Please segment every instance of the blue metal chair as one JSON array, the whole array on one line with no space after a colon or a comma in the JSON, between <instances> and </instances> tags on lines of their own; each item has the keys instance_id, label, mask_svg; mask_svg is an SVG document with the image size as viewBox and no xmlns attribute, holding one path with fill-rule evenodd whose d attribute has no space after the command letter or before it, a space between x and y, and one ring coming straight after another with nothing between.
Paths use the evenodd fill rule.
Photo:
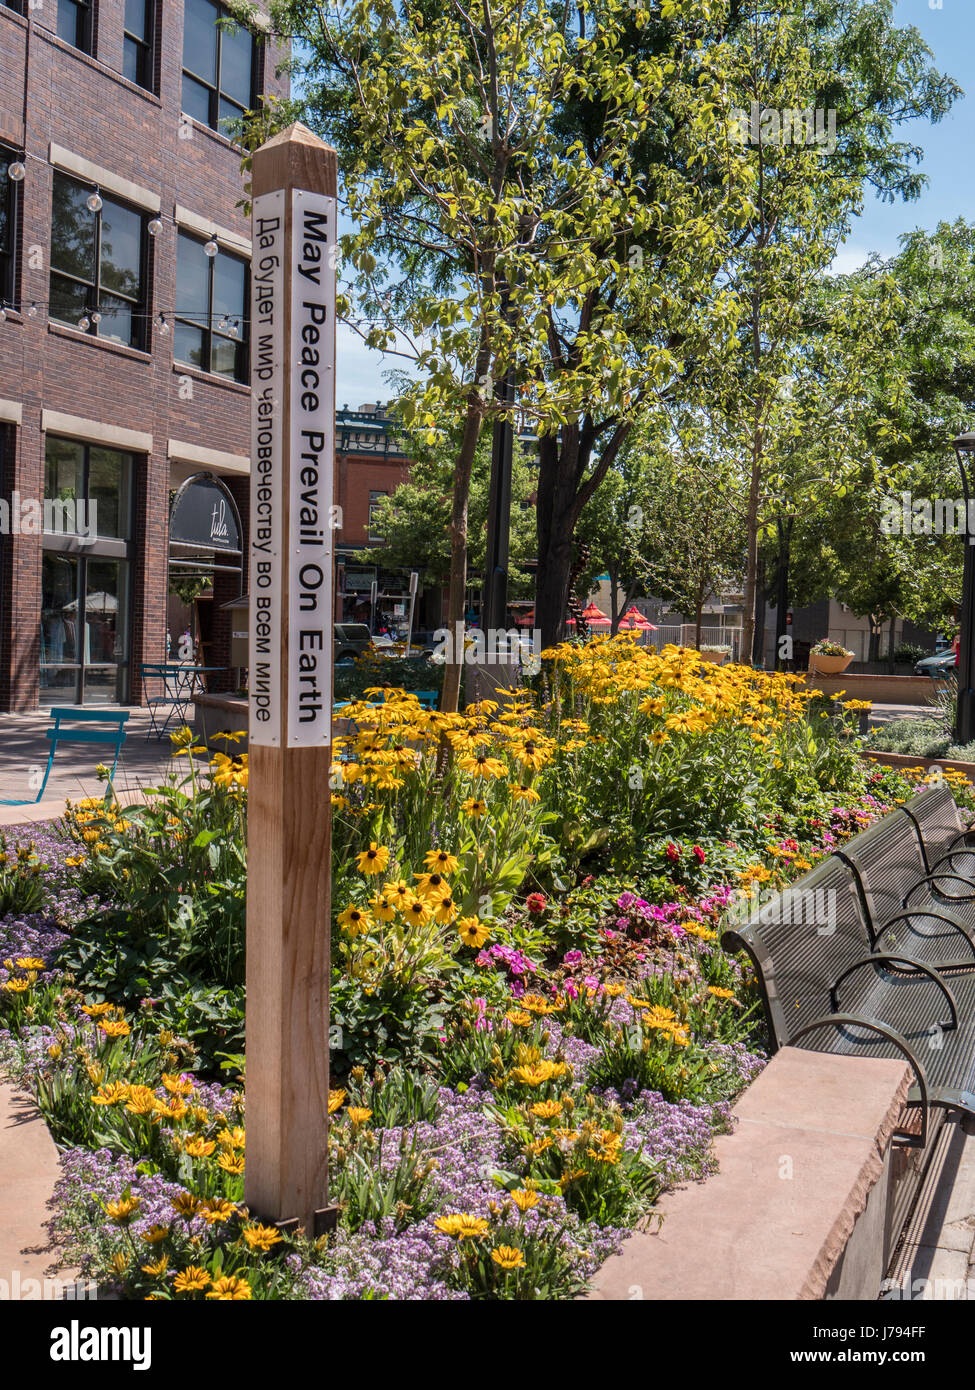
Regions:
<instances>
[{"instance_id":1,"label":"blue metal chair","mask_svg":"<svg viewBox=\"0 0 975 1390\"><path fill-rule=\"evenodd\" d=\"M126 737L125 723L129 718L129 711L110 711L64 707L55 707L50 711L54 726L46 731L46 737L52 745L41 785L36 797L22 800L2 799L0 805L21 806L36 804L42 799L53 765L59 743L68 742L100 743L114 746L115 752L110 776L114 778L120 753ZM70 727L74 724L94 722L106 724L112 727L101 729Z\"/></svg>"}]
</instances>

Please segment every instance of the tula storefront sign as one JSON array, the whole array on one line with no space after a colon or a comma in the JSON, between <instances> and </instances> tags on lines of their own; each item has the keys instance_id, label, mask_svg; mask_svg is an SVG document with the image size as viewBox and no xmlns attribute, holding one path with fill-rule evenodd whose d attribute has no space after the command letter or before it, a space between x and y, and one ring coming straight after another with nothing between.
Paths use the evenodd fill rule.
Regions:
<instances>
[{"instance_id":1,"label":"tula storefront sign","mask_svg":"<svg viewBox=\"0 0 975 1390\"><path fill-rule=\"evenodd\" d=\"M293 747L323 746L330 742L332 693L334 400L336 199L301 190L292 191L291 238L285 236L285 194L278 190L255 199L252 286L252 370L253 418L251 510L250 738L253 743ZM283 669L287 684L287 711L282 708ZM287 644L282 640L286 588ZM290 424L285 432L285 403Z\"/></svg>"}]
</instances>

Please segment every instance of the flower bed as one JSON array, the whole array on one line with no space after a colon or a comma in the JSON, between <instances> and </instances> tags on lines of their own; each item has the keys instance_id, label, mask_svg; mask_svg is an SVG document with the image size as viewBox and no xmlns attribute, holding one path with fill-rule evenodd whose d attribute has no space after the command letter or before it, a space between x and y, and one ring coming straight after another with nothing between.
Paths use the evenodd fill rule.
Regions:
<instances>
[{"instance_id":1,"label":"flower bed","mask_svg":"<svg viewBox=\"0 0 975 1390\"><path fill-rule=\"evenodd\" d=\"M336 747L330 1196L340 1207L338 1230L316 1242L261 1224L243 1209L243 948L247 761L230 750L211 759L180 736L187 773L135 808L105 798L72 807L52 831L0 857L0 1060L35 1097L63 1154L54 1228L69 1257L129 1299L556 1298L573 1296L671 1184L707 1176L713 1136L727 1126L731 1102L763 1065L763 1038L753 980L717 943L724 916L794 877L911 791L911 777L862 764L852 719L787 678L702 662L694 652L651 653L622 638L547 653L534 689L451 716L425 711L405 692L378 691L351 710L356 729Z\"/></svg>"}]
</instances>

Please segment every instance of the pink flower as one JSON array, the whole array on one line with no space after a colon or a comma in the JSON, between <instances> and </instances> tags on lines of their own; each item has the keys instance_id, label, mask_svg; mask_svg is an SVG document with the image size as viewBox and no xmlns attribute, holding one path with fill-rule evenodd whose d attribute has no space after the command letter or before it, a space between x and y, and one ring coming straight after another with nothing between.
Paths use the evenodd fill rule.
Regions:
<instances>
[{"instance_id":1,"label":"pink flower","mask_svg":"<svg viewBox=\"0 0 975 1390\"><path fill-rule=\"evenodd\" d=\"M583 955L581 951L577 949L573 949L566 952L563 958L563 963L568 966L572 966L578 963L583 959Z\"/></svg>"}]
</instances>

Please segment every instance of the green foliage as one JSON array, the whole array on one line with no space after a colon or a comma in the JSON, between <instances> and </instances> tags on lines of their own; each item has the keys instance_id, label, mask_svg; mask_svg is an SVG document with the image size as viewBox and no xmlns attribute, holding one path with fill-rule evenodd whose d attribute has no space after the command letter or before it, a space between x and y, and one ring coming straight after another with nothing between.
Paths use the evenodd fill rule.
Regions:
<instances>
[{"instance_id":1,"label":"green foliage","mask_svg":"<svg viewBox=\"0 0 975 1390\"><path fill-rule=\"evenodd\" d=\"M354 701L364 698L366 689L395 688L410 691L433 690L438 692L442 679L442 669L421 654L417 655L391 657L376 649L367 652L354 660L351 666L337 665L334 670L334 697L337 702Z\"/></svg>"},{"instance_id":2,"label":"green foliage","mask_svg":"<svg viewBox=\"0 0 975 1390\"><path fill-rule=\"evenodd\" d=\"M370 1110L373 1128L397 1128L436 1120L440 1108L439 1085L435 1079L397 1065L385 1070L377 1065L369 1076L363 1067L354 1067L345 1082L350 1105Z\"/></svg>"},{"instance_id":3,"label":"green foliage","mask_svg":"<svg viewBox=\"0 0 975 1390\"><path fill-rule=\"evenodd\" d=\"M236 766L224 755L217 755L211 768L198 763L199 750L189 753L188 772L153 788L146 803L120 808L109 788L102 802L92 800L69 807L61 828L81 850L76 870L81 890L98 896L102 902L75 927L58 960L61 967L76 972L113 1001L129 1007L151 999L162 1024L193 1039L204 1067L216 1067L215 1053L238 1049L242 1043L246 872L246 803L241 784L246 782L246 761Z\"/></svg>"},{"instance_id":4,"label":"green foliage","mask_svg":"<svg viewBox=\"0 0 975 1390\"><path fill-rule=\"evenodd\" d=\"M392 1165L386 1160L391 1141L386 1135L370 1128L368 1117L359 1123L343 1111L331 1128L329 1146L335 1161L330 1184L330 1194L341 1208L343 1224L351 1231L357 1231L366 1223L390 1222L398 1232L424 1216L435 1207L429 1180L437 1165L414 1132L403 1131L396 1146L396 1162Z\"/></svg>"},{"instance_id":5,"label":"green foliage","mask_svg":"<svg viewBox=\"0 0 975 1390\"><path fill-rule=\"evenodd\" d=\"M4 834L0 831L0 918L10 915L24 915L38 912L43 909L46 893L43 875L44 866L37 856L33 842L22 843L12 851Z\"/></svg>"}]
</instances>

